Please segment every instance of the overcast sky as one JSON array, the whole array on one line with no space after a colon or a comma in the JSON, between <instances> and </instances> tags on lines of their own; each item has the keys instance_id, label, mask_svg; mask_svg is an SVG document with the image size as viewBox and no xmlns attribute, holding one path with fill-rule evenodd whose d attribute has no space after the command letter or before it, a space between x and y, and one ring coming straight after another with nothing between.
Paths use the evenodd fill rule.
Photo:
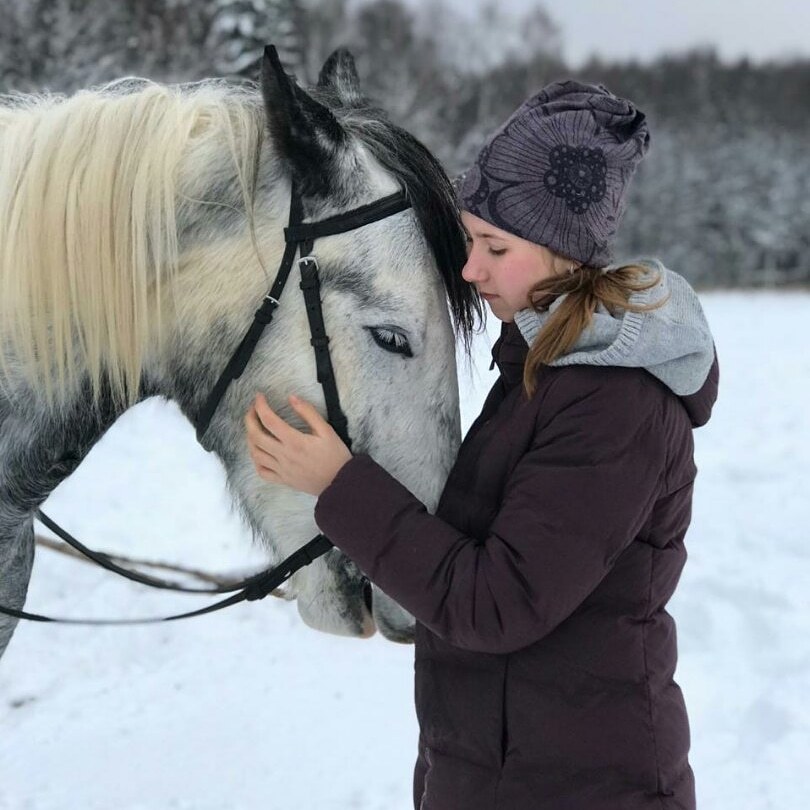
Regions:
<instances>
[{"instance_id":1,"label":"overcast sky","mask_svg":"<svg viewBox=\"0 0 810 810\"><path fill-rule=\"evenodd\" d=\"M722 58L735 59L745 54L756 60L794 56L810 57L810 3L806 0L544 0L543 5L561 28L565 57L575 66L596 50L605 57L629 58L635 56L645 61L665 51L680 51L702 44L715 44ZM501 5L520 10L536 5L535 0L500 0ZM461 10L475 5L482 0L446 0ZM416 6L420 0L409 0Z\"/></svg>"}]
</instances>

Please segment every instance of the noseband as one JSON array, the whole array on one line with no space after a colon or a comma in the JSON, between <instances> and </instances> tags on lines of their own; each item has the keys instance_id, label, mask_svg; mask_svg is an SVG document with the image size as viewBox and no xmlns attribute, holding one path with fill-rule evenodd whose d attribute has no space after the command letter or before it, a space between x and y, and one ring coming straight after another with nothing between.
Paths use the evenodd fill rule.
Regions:
<instances>
[{"instance_id":1,"label":"noseband","mask_svg":"<svg viewBox=\"0 0 810 810\"><path fill-rule=\"evenodd\" d=\"M341 407L328 346L329 338L325 330L320 295L319 264L313 252L315 240L321 237L349 232L406 210L411 206L406 194L402 191L349 211L312 223L303 223L303 201L293 182L288 226L284 229L285 249L274 283L255 312L253 321L214 386L194 421L197 439L206 450L211 450L204 440L213 417L231 382L242 375L265 329L271 323L297 255L310 330L311 341L315 354L318 382L323 386L329 423L351 450L346 418ZM243 601L252 601L264 598L293 574L327 552L334 545L323 534L319 534L275 567L259 573L231 587L191 588L176 586L117 565L104 554L90 550L38 509L35 514L47 527L72 547L106 569L137 582L163 589L197 593L235 593L227 598L201 609L168 617L125 620L90 619L58 619L17 610L0 605L0 614L31 621L90 625L143 624L176 620L206 614Z\"/></svg>"}]
</instances>

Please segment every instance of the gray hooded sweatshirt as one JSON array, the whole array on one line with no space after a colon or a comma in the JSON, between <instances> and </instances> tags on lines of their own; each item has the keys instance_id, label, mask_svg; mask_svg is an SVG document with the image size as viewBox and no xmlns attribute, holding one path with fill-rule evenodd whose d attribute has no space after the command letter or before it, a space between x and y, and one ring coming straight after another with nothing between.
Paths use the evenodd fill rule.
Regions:
<instances>
[{"instance_id":1,"label":"gray hooded sweatshirt","mask_svg":"<svg viewBox=\"0 0 810 810\"><path fill-rule=\"evenodd\" d=\"M661 307L644 312L625 311L614 316L600 303L589 324L571 350L551 363L552 366L595 365L643 368L660 380L679 396L691 395L702 388L714 360L714 342L697 294L682 276L664 267L658 260L648 259L635 263L661 276L660 282L651 289L631 294L630 303L643 305L667 299ZM529 308L518 311L514 321L530 347L540 329L567 296L563 295L556 299L545 313Z\"/></svg>"}]
</instances>

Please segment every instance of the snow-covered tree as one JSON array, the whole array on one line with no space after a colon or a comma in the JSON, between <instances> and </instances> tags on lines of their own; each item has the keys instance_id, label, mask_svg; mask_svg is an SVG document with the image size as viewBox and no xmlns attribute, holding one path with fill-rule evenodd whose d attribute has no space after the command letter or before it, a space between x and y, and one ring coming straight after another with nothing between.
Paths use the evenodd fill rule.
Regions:
<instances>
[{"instance_id":1,"label":"snow-covered tree","mask_svg":"<svg viewBox=\"0 0 810 810\"><path fill-rule=\"evenodd\" d=\"M195 0L121 0L112 4L106 0L1 0L4 25L0 29L0 82L5 88L22 90L45 89L69 91L129 74L134 74L166 80L194 79L213 74L214 69L204 46L211 23L209 4Z\"/></svg>"},{"instance_id":2,"label":"snow-covered tree","mask_svg":"<svg viewBox=\"0 0 810 810\"><path fill-rule=\"evenodd\" d=\"M278 50L282 62L290 72L300 75L304 68L302 34L304 11L298 0L215 0L211 32L207 44L215 55L215 68L220 75L245 75L254 78L265 45L272 42Z\"/></svg>"}]
</instances>

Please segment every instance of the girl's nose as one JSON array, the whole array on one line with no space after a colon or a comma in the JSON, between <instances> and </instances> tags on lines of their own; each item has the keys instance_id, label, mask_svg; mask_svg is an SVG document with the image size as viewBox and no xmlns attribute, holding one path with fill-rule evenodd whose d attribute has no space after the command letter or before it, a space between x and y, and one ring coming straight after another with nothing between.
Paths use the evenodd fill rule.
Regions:
<instances>
[{"instance_id":1,"label":"girl's nose","mask_svg":"<svg viewBox=\"0 0 810 810\"><path fill-rule=\"evenodd\" d=\"M464 280L471 283L480 280L485 274L483 266L474 251L468 255L467 261L462 269L461 273Z\"/></svg>"}]
</instances>

